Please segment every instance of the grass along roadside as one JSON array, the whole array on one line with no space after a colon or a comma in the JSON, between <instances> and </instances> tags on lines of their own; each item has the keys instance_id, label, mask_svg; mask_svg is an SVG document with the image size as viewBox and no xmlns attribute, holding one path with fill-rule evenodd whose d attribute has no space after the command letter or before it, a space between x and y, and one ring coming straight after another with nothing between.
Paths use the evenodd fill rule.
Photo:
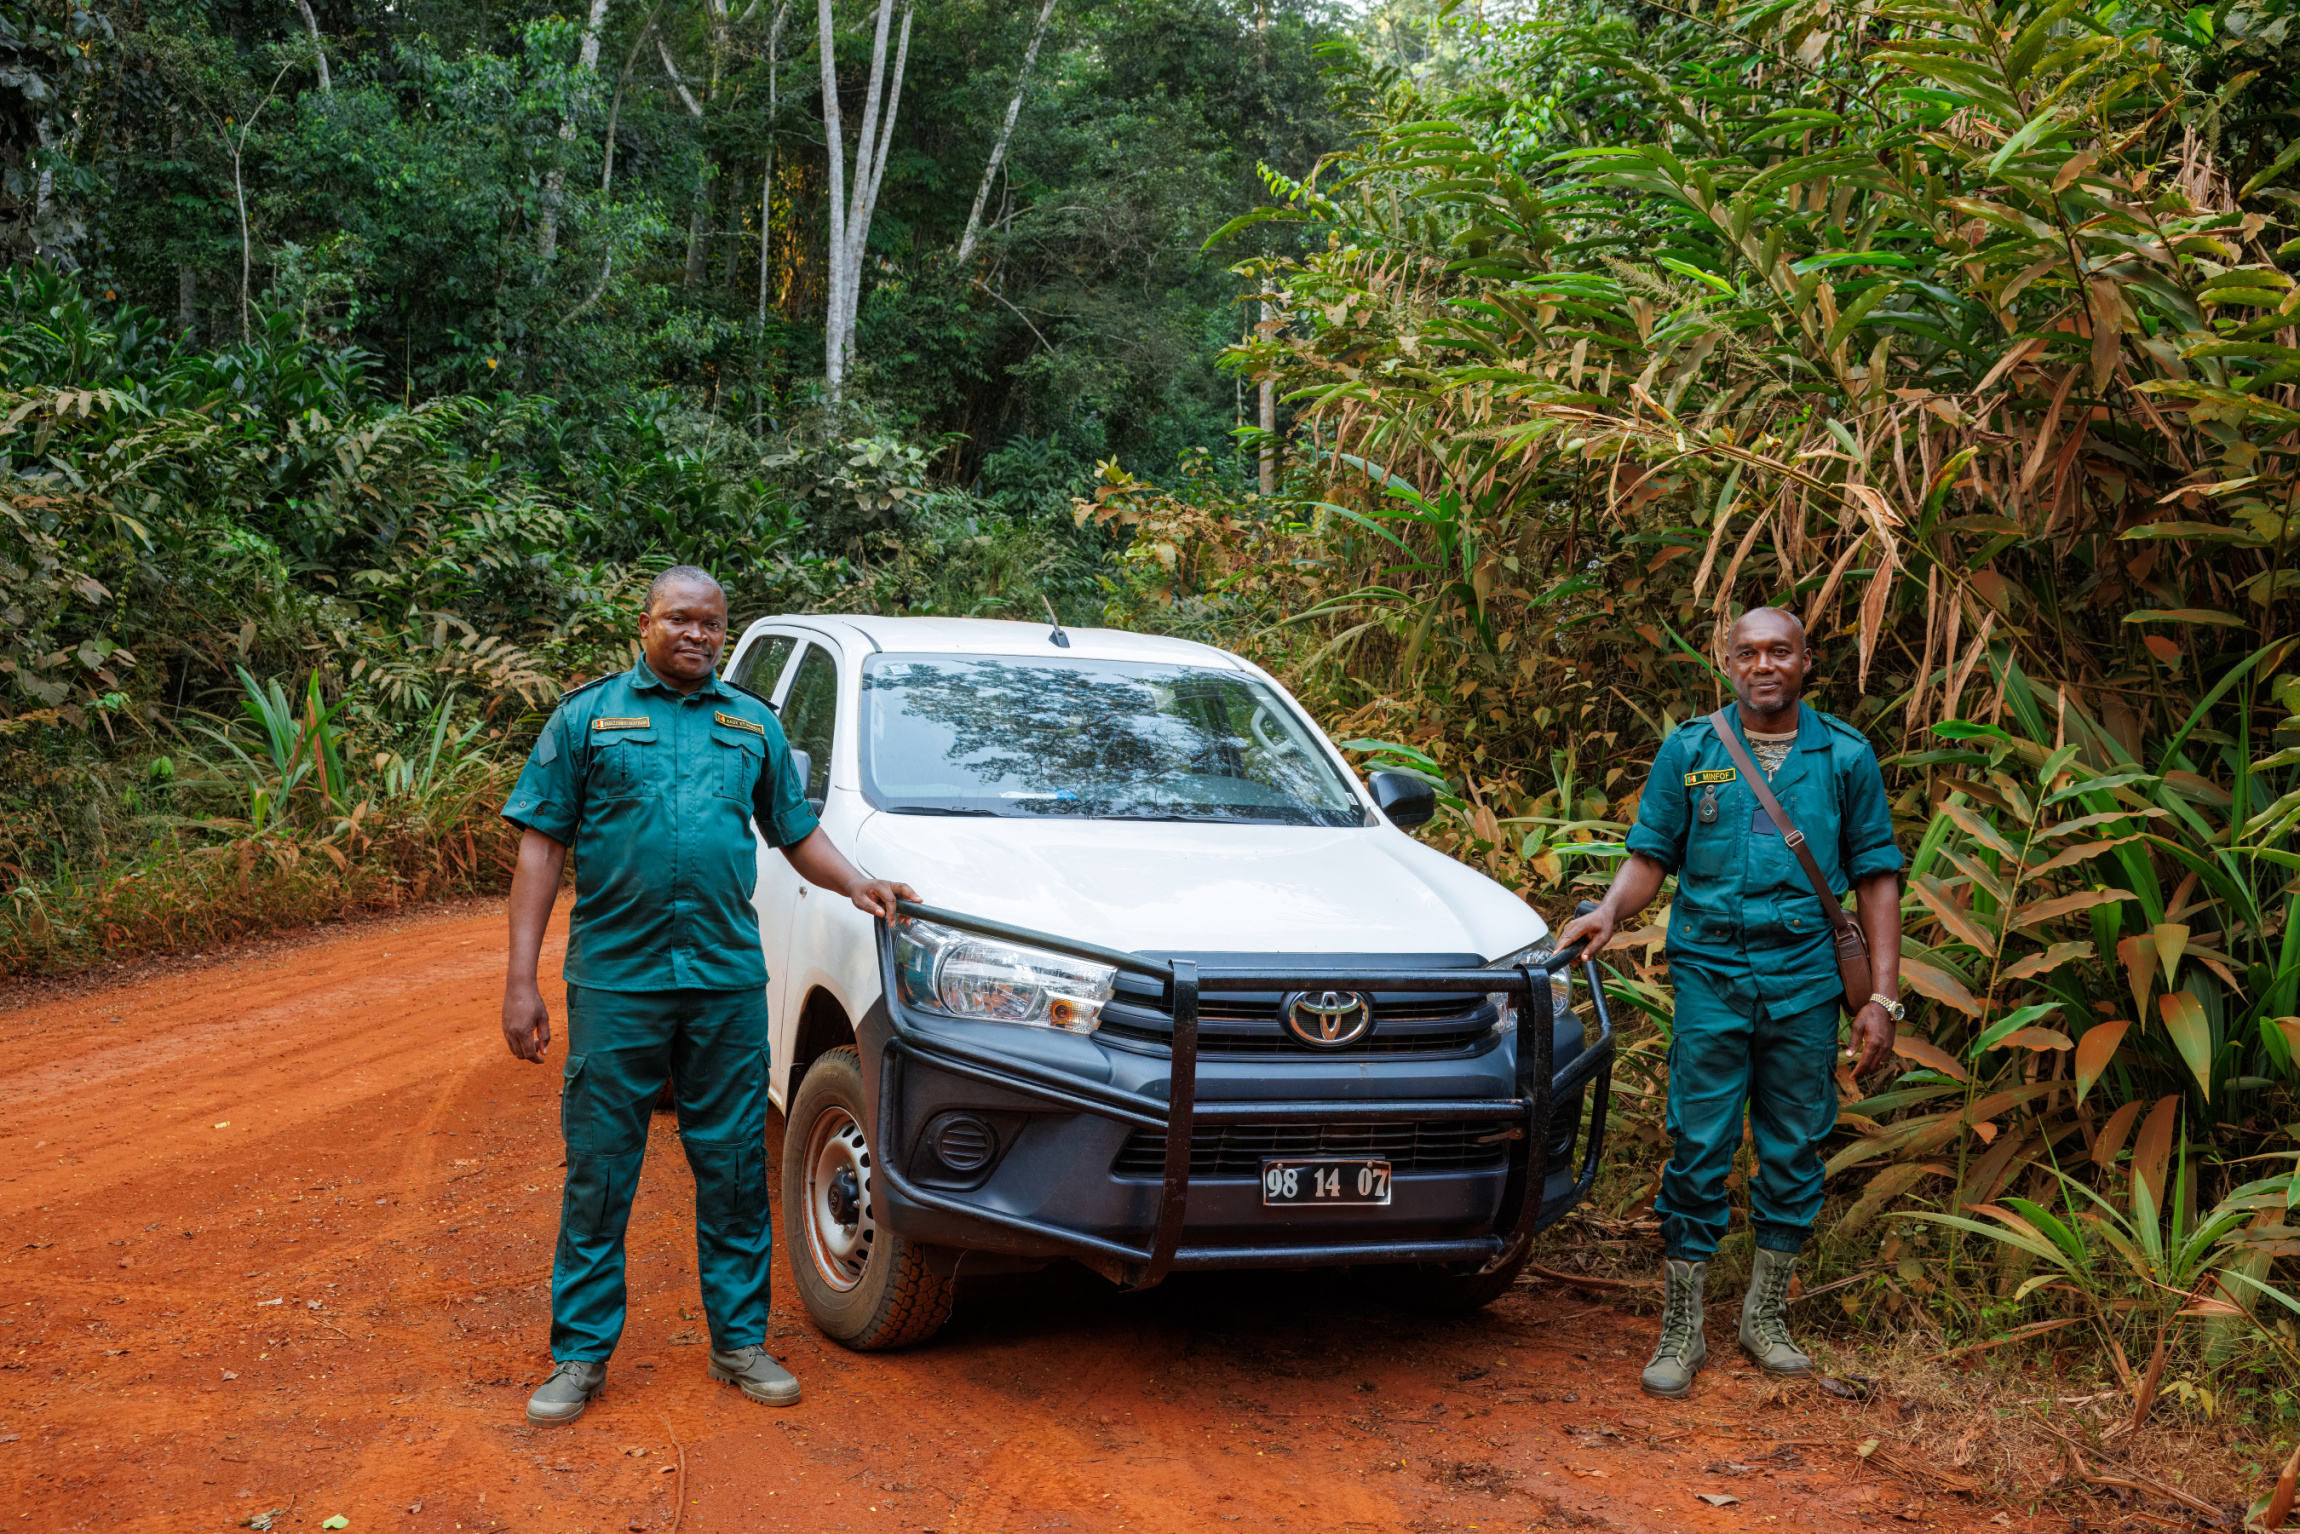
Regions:
<instances>
[{"instance_id":1,"label":"grass along roadside","mask_svg":"<svg viewBox=\"0 0 2300 1534\"><path fill-rule=\"evenodd\" d=\"M497 814L519 764L481 719L458 724L451 690L397 748L363 753L313 673L297 707L277 680L260 683L243 668L240 718L190 727L186 739L205 739L182 758L155 756L143 767L146 779L166 785L166 804L143 811L133 852L38 878L25 873L22 848L10 869L17 875L0 906L0 976L64 975L103 961L201 949L266 931L402 908L412 903L502 890L515 860L516 836Z\"/></svg>"}]
</instances>

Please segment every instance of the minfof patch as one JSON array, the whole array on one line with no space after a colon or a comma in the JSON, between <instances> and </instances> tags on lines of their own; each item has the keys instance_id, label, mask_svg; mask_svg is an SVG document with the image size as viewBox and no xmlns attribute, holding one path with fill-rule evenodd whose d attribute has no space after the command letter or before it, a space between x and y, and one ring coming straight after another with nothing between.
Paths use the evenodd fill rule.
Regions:
<instances>
[{"instance_id":1,"label":"minfof patch","mask_svg":"<svg viewBox=\"0 0 2300 1534\"><path fill-rule=\"evenodd\" d=\"M644 715L634 717L601 717L594 720L590 728L595 732L604 731L651 728L652 718Z\"/></svg>"},{"instance_id":2,"label":"minfof patch","mask_svg":"<svg viewBox=\"0 0 2300 1534\"><path fill-rule=\"evenodd\" d=\"M762 724L721 711L714 711L714 720L718 724L763 736L765 732Z\"/></svg>"},{"instance_id":3,"label":"minfof patch","mask_svg":"<svg viewBox=\"0 0 2300 1534\"><path fill-rule=\"evenodd\" d=\"M1737 769L1730 768L1697 771L1684 774L1684 785L1688 787L1727 783L1736 781L1738 776Z\"/></svg>"}]
</instances>

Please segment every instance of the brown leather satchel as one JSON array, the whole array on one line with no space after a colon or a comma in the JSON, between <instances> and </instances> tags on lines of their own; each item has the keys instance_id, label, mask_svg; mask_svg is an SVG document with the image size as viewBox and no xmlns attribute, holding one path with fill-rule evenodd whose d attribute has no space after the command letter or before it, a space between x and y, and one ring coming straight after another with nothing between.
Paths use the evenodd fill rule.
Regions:
<instances>
[{"instance_id":1,"label":"brown leather satchel","mask_svg":"<svg viewBox=\"0 0 2300 1534\"><path fill-rule=\"evenodd\" d=\"M1709 715L1709 722L1801 865L1833 929L1833 942L1847 1011L1857 1014L1875 992L1875 980L1865 935L1843 908L1806 844L1804 833L1797 828L1769 787L1764 776L1733 729L1726 709Z\"/></svg>"}]
</instances>

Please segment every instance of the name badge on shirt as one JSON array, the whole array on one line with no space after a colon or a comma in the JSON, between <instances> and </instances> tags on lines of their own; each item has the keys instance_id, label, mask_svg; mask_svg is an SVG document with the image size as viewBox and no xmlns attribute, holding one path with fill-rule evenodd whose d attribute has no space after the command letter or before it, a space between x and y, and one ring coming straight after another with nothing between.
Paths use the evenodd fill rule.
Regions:
<instances>
[{"instance_id":1,"label":"name badge on shirt","mask_svg":"<svg viewBox=\"0 0 2300 1534\"><path fill-rule=\"evenodd\" d=\"M1738 773L1736 768L1723 768L1690 772L1684 775L1684 786L1693 787L1729 783L1737 780Z\"/></svg>"},{"instance_id":2,"label":"name badge on shirt","mask_svg":"<svg viewBox=\"0 0 2300 1534\"><path fill-rule=\"evenodd\" d=\"M593 732L652 728L652 718L645 716L634 717L600 717L595 719L590 727Z\"/></svg>"},{"instance_id":3,"label":"name badge on shirt","mask_svg":"<svg viewBox=\"0 0 2300 1534\"><path fill-rule=\"evenodd\" d=\"M763 736L765 732L763 727L760 723L721 711L714 711L713 717L715 722L721 725Z\"/></svg>"}]
</instances>

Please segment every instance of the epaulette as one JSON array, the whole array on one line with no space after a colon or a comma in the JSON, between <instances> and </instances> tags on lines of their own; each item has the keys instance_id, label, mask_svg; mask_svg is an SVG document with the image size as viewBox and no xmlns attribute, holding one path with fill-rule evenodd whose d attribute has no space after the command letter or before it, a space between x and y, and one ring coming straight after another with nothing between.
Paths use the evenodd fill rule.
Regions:
<instances>
[{"instance_id":1,"label":"epaulette","mask_svg":"<svg viewBox=\"0 0 2300 1534\"><path fill-rule=\"evenodd\" d=\"M775 706L768 698L744 685L727 678L719 678L719 684L753 699L766 707L771 714L776 712Z\"/></svg>"},{"instance_id":2,"label":"epaulette","mask_svg":"<svg viewBox=\"0 0 2300 1534\"><path fill-rule=\"evenodd\" d=\"M610 681L625 673L608 673L592 680L578 685L561 694L558 703L563 704L570 699Z\"/></svg>"},{"instance_id":3,"label":"epaulette","mask_svg":"<svg viewBox=\"0 0 2300 1534\"><path fill-rule=\"evenodd\" d=\"M1873 749L1875 745L1866 734L1848 722L1820 710L1814 711L1826 725L1858 744Z\"/></svg>"}]
</instances>

